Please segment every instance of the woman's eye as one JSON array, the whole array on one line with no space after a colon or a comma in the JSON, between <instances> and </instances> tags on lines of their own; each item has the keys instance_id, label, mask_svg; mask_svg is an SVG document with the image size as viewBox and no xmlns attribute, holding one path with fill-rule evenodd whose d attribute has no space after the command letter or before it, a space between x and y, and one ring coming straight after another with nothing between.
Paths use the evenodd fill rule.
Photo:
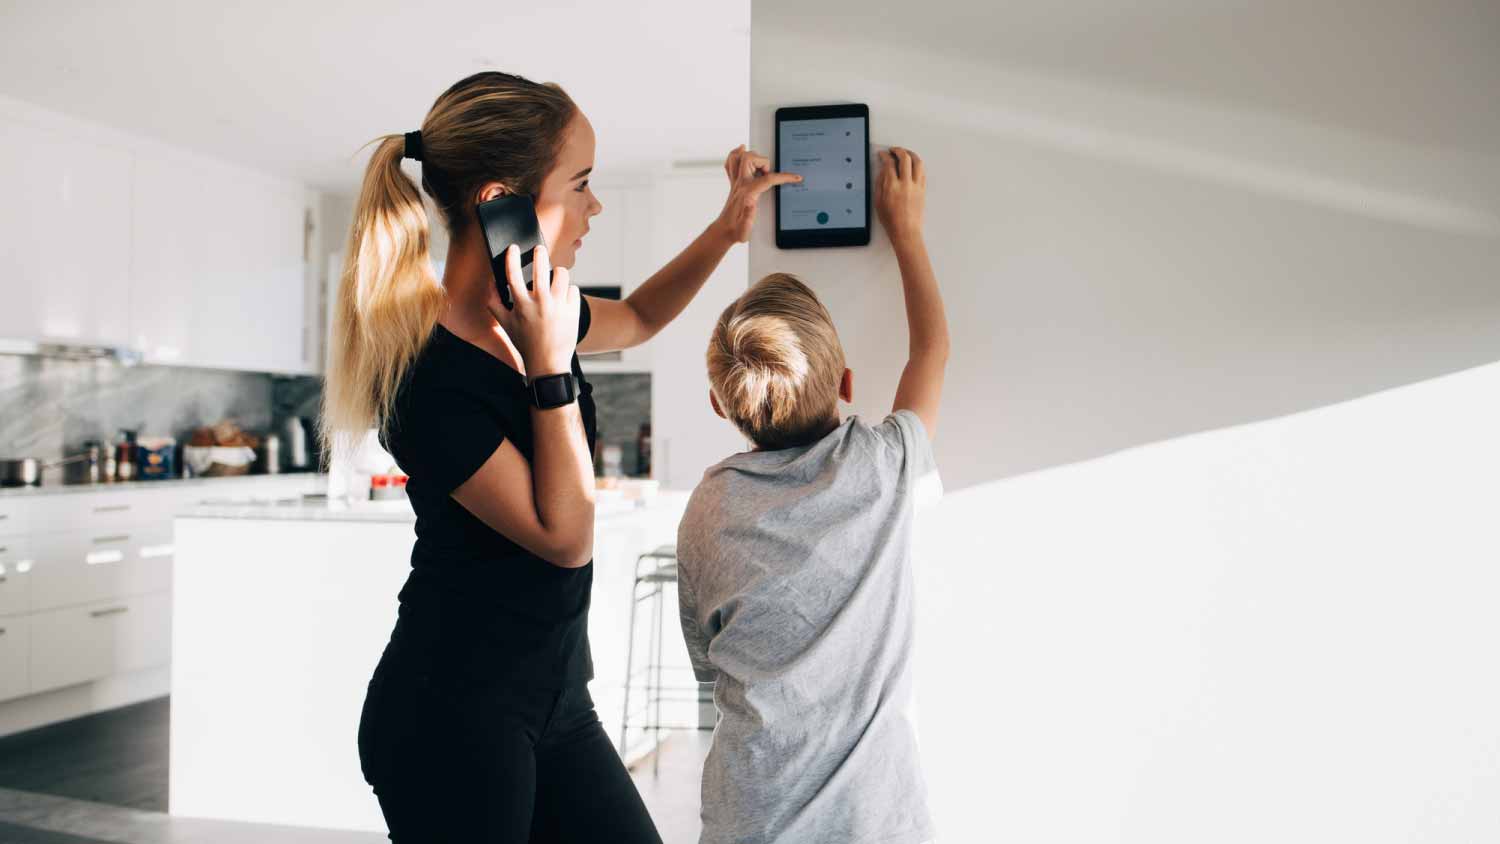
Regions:
<instances>
[{"instance_id":1,"label":"woman's eye","mask_svg":"<svg viewBox=\"0 0 1500 844\"><path fill-rule=\"evenodd\" d=\"M588 188L589 182L588 180L584 180L575 190L580 193L585 192Z\"/></svg>"}]
</instances>

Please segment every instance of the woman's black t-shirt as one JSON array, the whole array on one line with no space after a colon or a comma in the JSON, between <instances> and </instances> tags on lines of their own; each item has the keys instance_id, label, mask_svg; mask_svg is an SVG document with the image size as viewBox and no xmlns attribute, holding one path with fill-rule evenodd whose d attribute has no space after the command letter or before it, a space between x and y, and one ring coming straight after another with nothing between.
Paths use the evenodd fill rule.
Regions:
<instances>
[{"instance_id":1,"label":"woman's black t-shirt","mask_svg":"<svg viewBox=\"0 0 1500 844\"><path fill-rule=\"evenodd\" d=\"M472 476L507 438L529 461L533 459L531 408L523 375L439 324L408 372L394 402L384 444L410 479L406 488L417 518L411 573L399 595L400 609L392 644L401 663L464 683L485 683L496 680L550 688L564 688L584 684L594 675L586 632L593 563L575 569L555 566L495 531L453 499L450 494ZM591 456L597 439L595 406L575 353L571 369L579 384L579 404ZM581 301L578 339L582 340L590 326L588 302Z\"/></svg>"}]
</instances>

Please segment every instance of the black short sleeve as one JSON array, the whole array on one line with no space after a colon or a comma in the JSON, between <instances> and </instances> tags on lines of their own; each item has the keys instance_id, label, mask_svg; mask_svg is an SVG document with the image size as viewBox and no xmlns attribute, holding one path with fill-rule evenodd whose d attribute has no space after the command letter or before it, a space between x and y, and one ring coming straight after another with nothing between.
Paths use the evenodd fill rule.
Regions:
<instances>
[{"instance_id":1,"label":"black short sleeve","mask_svg":"<svg viewBox=\"0 0 1500 844\"><path fill-rule=\"evenodd\" d=\"M587 297L580 295L580 303L579 328L577 338L577 342L581 342L587 334L591 326L591 311Z\"/></svg>"},{"instance_id":2,"label":"black short sleeve","mask_svg":"<svg viewBox=\"0 0 1500 844\"><path fill-rule=\"evenodd\" d=\"M397 459L414 464L407 470L410 475L421 478L429 490L446 496L474 475L506 438L504 432L496 423L494 416L477 396L462 390L439 388L423 391L403 408L403 412L396 421L404 447Z\"/></svg>"}]
</instances>

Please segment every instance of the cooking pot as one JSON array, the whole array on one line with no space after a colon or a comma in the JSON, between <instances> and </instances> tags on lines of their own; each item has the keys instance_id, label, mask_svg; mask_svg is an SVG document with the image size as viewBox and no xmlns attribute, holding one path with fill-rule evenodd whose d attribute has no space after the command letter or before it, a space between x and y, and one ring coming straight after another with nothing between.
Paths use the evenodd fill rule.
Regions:
<instances>
[{"instance_id":1,"label":"cooking pot","mask_svg":"<svg viewBox=\"0 0 1500 844\"><path fill-rule=\"evenodd\" d=\"M37 486L41 484L46 469L88 459L88 454L71 456L57 461L46 462L36 458L0 459L0 487Z\"/></svg>"}]
</instances>

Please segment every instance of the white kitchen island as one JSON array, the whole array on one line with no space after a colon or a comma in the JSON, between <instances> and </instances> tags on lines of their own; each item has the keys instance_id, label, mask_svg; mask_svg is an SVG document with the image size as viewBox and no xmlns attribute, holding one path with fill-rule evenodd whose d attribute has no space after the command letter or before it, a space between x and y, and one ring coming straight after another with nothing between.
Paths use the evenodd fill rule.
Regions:
<instances>
[{"instance_id":1,"label":"white kitchen island","mask_svg":"<svg viewBox=\"0 0 1500 844\"><path fill-rule=\"evenodd\" d=\"M378 805L360 773L355 734L367 684L396 618L397 595L409 571L414 515L405 500L340 506L321 501L274 505L201 505L176 520L169 812L176 815L346 829L384 830ZM589 632L597 675L590 688L607 733L617 742L622 706L630 599L636 556L648 549L673 542L687 493L661 492L643 506L601 504L596 520L595 567ZM664 631L667 664L688 664L675 617L675 593L668 592ZM644 642L649 614L644 612L636 635Z\"/></svg>"}]
</instances>

